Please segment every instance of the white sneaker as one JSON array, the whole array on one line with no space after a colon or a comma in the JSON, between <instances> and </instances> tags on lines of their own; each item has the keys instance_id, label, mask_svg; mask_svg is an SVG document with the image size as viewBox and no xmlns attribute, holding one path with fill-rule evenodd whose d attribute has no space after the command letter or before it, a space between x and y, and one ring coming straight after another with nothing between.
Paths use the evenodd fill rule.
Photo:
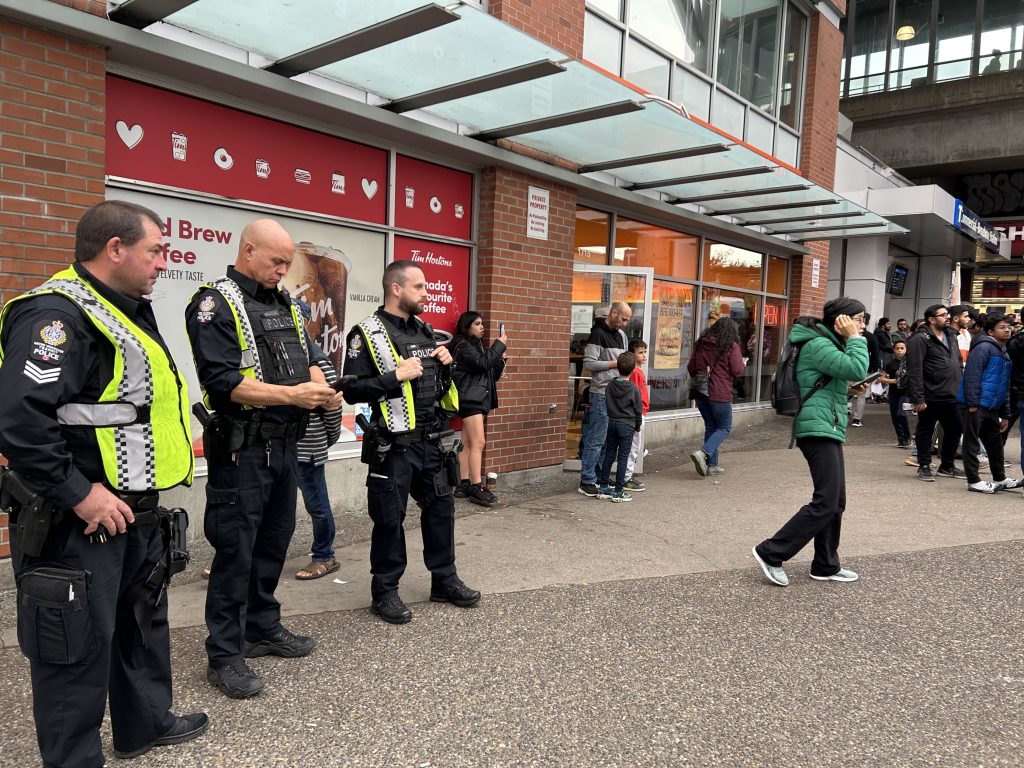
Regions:
<instances>
[{"instance_id":1,"label":"white sneaker","mask_svg":"<svg viewBox=\"0 0 1024 768\"><path fill-rule=\"evenodd\" d=\"M992 494L1001 488L995 484L985 481L979 481L977 482L968 484L968 490L970 491L988 494Z\"/></svg>"},{"instance_id":2,"label":"white sneaker","mask_svg":"<svg viewBox=\"0 0 1024 768\"><path fill-rule=\"evenodd\" d=\"M829 576L821 576L811 573L810 575L812 579L822 581L829 580L841 582L853 582L859 580L859 574L849 569L840 568L838 572Z\"/></svg>"},{"instance_id":3,"label":"white sneaker","mask_svg":"<svg viewBox=\"0 0 1024 768\"><path fill-rule=\"evenodd\" d=\"M1006 478L1003 480L991 483L996 487L997 490L1004 490L1024 487L1024 480L1022 480L1011 478Z\"/></svg>"}]
</instances>

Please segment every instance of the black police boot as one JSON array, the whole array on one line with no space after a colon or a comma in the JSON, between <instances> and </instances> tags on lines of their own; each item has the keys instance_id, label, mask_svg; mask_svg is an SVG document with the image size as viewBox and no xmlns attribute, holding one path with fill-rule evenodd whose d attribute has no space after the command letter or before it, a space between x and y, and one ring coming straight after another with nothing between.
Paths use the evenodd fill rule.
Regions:
<instances>
[{"instance_id":1,"label":"black police boot","mask_svg":"<svg viewBox=\"0 0 1024 768\"><path fill-rule=\"evenodd\" d=\"M469 494L470 482L468 479L463 479L454 491L455 498L466 498Z\"/></svg>"},{"instance_id":2,"label":"black police boot","mask_svg":"<svg viewBox=\"0 0 1024 768\"><path fill-rule=\"evenodd\" d=\"M240 699L256 695L263 689L264 685L258 675L243 662L236 663L218 667L208 666L207 680L228 697Z\"/></svg>"},{"instance_id":3,"label":"black police boot","mask_svg":"<svg viewBox=\"0 0 1024 768\"><path fill-rule=\"evenodd\" d=\"M122 751L115 748L114 751L117 758L122 759L130 759L143 755L156 746L172 745L187 742L197 737L207 730L209 723L208 716L204 713L192 713L184 716L178 716L172 726L161 736L149 744L133 751Z\"/></svg>"},{"instance_id":4,"label":"black police boot","mask_svg":"<svg viewBox=\"0 0 1024 768\"><path fill-rule=\"evenodd\" d=\"M411 610L407 607L399 596L397 592L392 592L380 600L373 602L372 609L380 618L387 622L394 624L403 624L409 622L413 617Z\"/></svg>"},{"instance_id":5,"label":"black police boot","mask_svg":"<svg viewBox=\"0 0 1024 768\"><path fill-rule=\"evenodd\" d=\"M257 641L245 645L244 654L245 658L253 658L269 655L273 655L288 658L303 657L311 653L315 646L315 642L311 637L295 635L282 626L274 632Z\"/></svg>"},{"instance_id":6,"label":"black police boot","mask_svg":"<svg viewBox=\"0 0 1024 768\"><path fill-rule=\"evenodd\" d=\"M476 605L481 597L481 593L468 587L460 579L456 578L452 582L445 584L434 584L431 589L430 600L434 602L448 602L460 607L471 607Z\"/></svg>"}]
</instances>

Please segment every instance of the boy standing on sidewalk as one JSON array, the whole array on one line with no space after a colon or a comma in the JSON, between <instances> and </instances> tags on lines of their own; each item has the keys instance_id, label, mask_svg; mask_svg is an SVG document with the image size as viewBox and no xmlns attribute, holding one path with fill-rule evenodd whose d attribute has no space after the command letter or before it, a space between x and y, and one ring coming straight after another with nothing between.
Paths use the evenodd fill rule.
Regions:
<instances>
[{"instance_id":1,"label":"boy standing on sidewalk","mask_svg":"<svg viewBox=\"0 0 1024 768\"><path fill-rule=\"evenodd\" d=\"M642 415L640 428L633 436L632 445L626 465L626 480L622 488L629 492L640 492L646 490L644 483L634 478L634 467L639 454L642 433L645 423L645 418L650 406L650 396L645 374L642 367L647 361L648 348L646 343L638 338L630 341L628 351L634 354L636 367L629 377L640 393L642 408Z\"/></svg>"},{"instance_id":2,"label":"boy standing on sidewalk","mask_svg":"<svg viewBox=\"0 0 1024 768\"><path fill-rule=\"evenodd\" d=\"M639 432L642 422L642 405L639 391L629 378L636 366L635 355L630 352L623 352L616 358L618 377L609 383L606 390L606 401L609 421L604 451L604 459L596 478L599 486L598 498L610 499L614 502L631 502L633 497L624 490L626 466L634 435ZM614 491L610 491L608 485L611 466L617 459L616 481Z\"/></svg>"}]
</instances>

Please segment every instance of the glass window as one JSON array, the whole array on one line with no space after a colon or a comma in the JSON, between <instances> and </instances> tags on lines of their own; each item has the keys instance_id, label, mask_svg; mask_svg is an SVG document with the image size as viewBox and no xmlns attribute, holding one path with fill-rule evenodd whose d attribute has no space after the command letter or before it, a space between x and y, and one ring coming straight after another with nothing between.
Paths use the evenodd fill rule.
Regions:
<instances>
[{"instance_id":1,"label":"glass window","mask_svg":"<svg viewBox=\"0 0 1024 768\"><path fill-rule=\"evenodd\" d=\"M778 159L794 167L799 167L799 138L781 128L776 133L776 148L774 154Z\"/></svg>"},{"instance_id":2,"label":"glass window","mask_svg":"<svg viewBox=\"0 0 1024 768\"><path fill-rule=\"evenodd\" d=\"M788 260L774 256L769 256L767 260L767 269L766 292L771 293L785 295L787 294L788 279Z\"/></svg>"},{"instance_id":3,"label":"glass window","mask_svg":"<svg viewBox=\"0 0 1024 768\"><path fill-rule=\"evenodd\" d=\"M749 110L747 116L747 126L745 140L750 144L770 154L773 152L774 144L775 122L755 110Z\"/></svg>"},{"instance_id":4,"label":"glass window","mask_svg":"<svg viewBox=\"0 0 1024 768\"><path fill-rule=\"evenodd\" d=\"M577 208L576 215L575 244L576 246L574 260L594 264L608 264L607 248L609 229L609 214L584 208Z\"/></svg>"},{"instance_id":5,"label":"glass window","mask_svg":"<svg viewBox=\"0 0 1024 768\"><path fill-rule=\"evenodd\" d=\"M974 35L976 19L975 3L967 3L962 0L939 0L938 15L940 22L937 27L937 42L935 76L936 81L942 81L969 77L971 73L971 60L974 54Z\"/></svg>"},{"instance_id":6,"label":"glass window","mask_svg":"<svg viewBox=\"0 0 1024 768\"><path fill-rule=\"evenodd\" d=\"M652 49L631 38L627 42L623 77L630 82L644 89L653 94L667 98L669 91L669 82L670 64L669 60L658 54Z\"/></svg>"},{"instance_id":7,"label":"glass window","mask_svg":"<svg viewBox=\"0 0 1024 768\"><path fill-rule=\"evenodd\" d=\"M591 13L585 13L584 45L584 58L593 63L616 75L621 75L621 63L622 31Z\"/></svg>"},{"instance_id":8,"label":"glass window","mask_svg":"<svg viewBox=\"0 0 1024 768\"><path fill-rule=\"evenodd\" d=\"M651 390L651 411L681 408L688 405L689 378L686 366L693 348L694 308L695 286L655 279L652 294L652 315L653 321L648 362L648 378Z\"/></svg>"},{"instance_id":9,"label":"glass window","mask_svg":"<svg viewBox=\"0 0 1024 768\"><path fill-rule=\"evenodd\" d=\"M778 49L778 34L781 0L722 0L720 14L718 79L723 85L761 109L774 113L775 78Z\"/></svg>"},{"instance_id":10,"label":"glass window","mask_svg":"<svg viewBox=\"0 0 1024 768\"><path fill-rule=\"evenodd\" d=\"M1019 0L984 0L983 16L979 51L981 74L990 74L1015 68L1019 69L1024 68L1024 55L1021 50L1024 46L1024 7Z\"/></svg>"},{"instance_id":11,"label":"glass window","mask_svg":"<svg viewBox=\"0 0 1024 768\"><path fill-rule=\"evenodd\" d=\"M884 88L884 76L886 64L886 55L890 38L890 24L888 16L888 3L858 2L855 8L853 38L850 49L849 72L850 76L849 95L853 96L880 91ZM952 2L962 2L962 0L952 0Z\"/></svg>"},{"instance_id":12,"label":"glass window","mask_svg":"<svg viewBox=\"0 0 1024 768\"><path fill-rule=\"evenodd\" d=\"M698 267L699 237L620 217L616 221L615 234L615 250L613 264L621 266L635 266L652 267L657 275L696 280Z\"/></svg>"},{"instance_id":13,"label":"glass window","mask_svg":"<svg viewBox=\"0 0 1024 768\"><path fill-rule=\"evenodd\" d=\"M620 21L622 17L622 0L587 0L587 5L602 11Z\"/></svg>"},{"instance_id":14,"label":"glass window","mask_svg":"<svg viewBox=\"0 0 1024 768\"><path fill-rule=\"evenodd\" d=\"M780 354L787 330L787 304L786 300L767 298L766 302L763 320L763 336L761 358L760 380L761 384L760 393L761 399L769 399L771 376L776 372ZM753 367L756 361L751 356L747 367Z\"/></svg>"},{"instance_id":15,"label":"glass window","mask_svg":"<svg viewBox=\"0 0 1024 768\"><path fill-rule=\"evenodd\" d=\"M708 121L710 116L711 84L680 66L676 66L671 91L670 100L677 104L681 103L691 116Z\"/></svg>"},{"instance_id":16,"label":"glass window","mask_svg":"<svg viewBox=\"0 0 1024 768\"><path fill-rule=\"evenodd\" d=\"M751 353L757 348L758 331L757 312L760 299L755 296L737 292L730 292L715 288L703 288L702 293L702 301L700 311L702 319L710 316L731 317L738 326L741 353L749 359L744 374L736 379L734 385L734 402L753 402L757 397L755 376L756 370L756 355Z\"/></svg>"},{"instance_id":17,"label":"glass window","mask_svg":"<svg viewBox=\"0 0 1024 768\"><path fill-rule=\"evenodd\" d=\"M715 89L713 96L713 121L716 126L736 136L742 136L744 131L744 120L746 108L743 104L722 90Z\"/></svg>"},{"instance_id":18,"label":"glass window","mask_svg":"<svg viewBox=\"0 0 1024 768\"><path fill-rule=\"evenodd\" d=\"M752 290L760 290L763 254L746 250L735 246L717 243L707 240L705 244L702 281Z\"/></svg>"},{"instance_id":19,"label":"glass window","mask_svg":"<svg viewBox=\"0 0 1024 768\"><path fill-rule=\"evenodd\" d=\"M929 35L928 26L931 9L930 3L916 5L906 4L898 4L895 17L893 37L891 43L889 83L889 89L898 89L925 83L927 79L927 73L929 46ZM912 36L908 38L910 30L914 31Z\"/></svg>"},{"instance_id":20,"label":"glass window","mask_svg":"<svg viewBox=\"0 0 1024 768\"><path fill-rule=\"evenodd\" d=\"M806 53L805 45L807 18L792 5L788 5L783 55L779 117L788 125L799 130L800 126L798 122L801 116L802 84Z\"/></svg>"},{"instance_id":21,"label":"glass window","mask_svg":"<svg viewBox=\"0 0 1024 768\"><path fill-rule=\"evenodd\" d=\"M714 12L712 0L645 0L641 2L634 1L630 5L629 28L668 52L678 60L706 73L710 72L709 50Z\"/></svg>"}]
</instances>

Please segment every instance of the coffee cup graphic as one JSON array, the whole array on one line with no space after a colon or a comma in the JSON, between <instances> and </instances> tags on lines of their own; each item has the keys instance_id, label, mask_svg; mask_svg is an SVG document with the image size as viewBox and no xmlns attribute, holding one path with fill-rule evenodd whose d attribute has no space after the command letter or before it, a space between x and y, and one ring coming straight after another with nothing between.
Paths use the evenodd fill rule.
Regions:
<instances>
[{"instance_id":1,"label":"coffee cup graphic","mask_svg":"<svg viewBox=\"0 0 1024 768\"><path fill-rule=\"evenodd\" d=\"M173 160L182 161L187 161L187 147L188 139L187 135L177 132L171 132L172 152Z\"/></svg>"},{"instance_id":2,"label":"coffee cup graphic","mask_svg":"<svg viewBox=\"0 0 1024 768\"><path fill-rule=\"evenodd\" d=\"M345 346L345 314L348 276L351 266L350 261L342 251L335 248L303 241L296 244L292 263L280 286L287 289L292 297L304 301L310 308L310 316L306 323L306 328L311 339L319 345L339 373L343 367Z\"/></svg>"},{"instance_id":3,"label":"coffee cup graphic","mask_svg":"<svg viewBox=\"0 0 1024 768\"><path fill-rule=\"evenodd\" d=\"M269 177L271 171L271 167L269 162L261 158L257 158L255 161L255 171L258 178L265 179Z\"/></svg>"}]
</instances>

